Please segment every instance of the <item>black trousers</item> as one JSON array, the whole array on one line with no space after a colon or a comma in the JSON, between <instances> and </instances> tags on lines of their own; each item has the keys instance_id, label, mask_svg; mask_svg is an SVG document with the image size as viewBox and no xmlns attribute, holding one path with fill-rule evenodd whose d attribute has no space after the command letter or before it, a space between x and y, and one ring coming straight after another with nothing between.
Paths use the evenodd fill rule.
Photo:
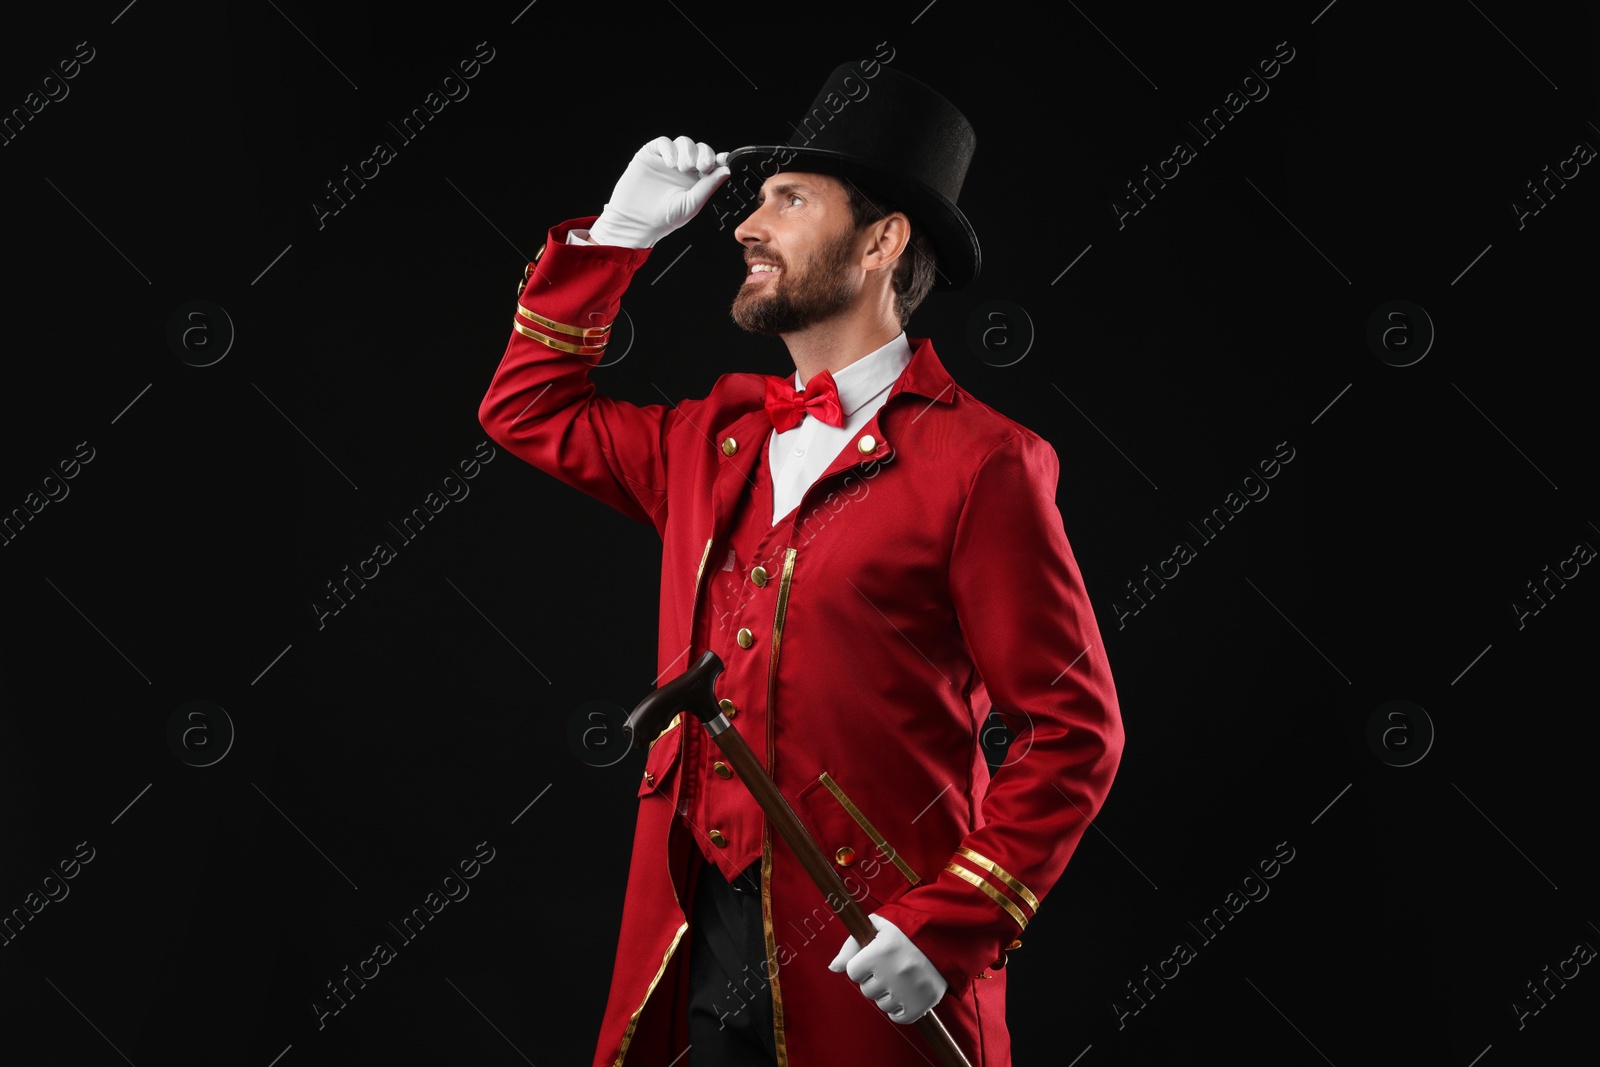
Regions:
<instances>
[{"instance_id":1,"label":"black trousers","mask_svg":"<svg viewBox=\"0 0 1600 1067\"><path fill-rule=\"evenodd\" d=\"M730 884L717 867L696 854L693 862L699 867L691 908L690 989L688 1013L689 1067L776 1067L772 1002L765 950L759 862L743 872Z\"/></svg>"}]
</instances>

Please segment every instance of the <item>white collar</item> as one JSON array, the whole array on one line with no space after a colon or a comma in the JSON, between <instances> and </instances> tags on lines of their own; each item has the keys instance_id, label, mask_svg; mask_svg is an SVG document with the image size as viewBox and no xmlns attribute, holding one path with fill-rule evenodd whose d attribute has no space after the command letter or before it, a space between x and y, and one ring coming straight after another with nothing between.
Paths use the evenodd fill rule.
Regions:
<instances>
[{"instance_id":1,"label":"white collar","mask_svg":"<svg viewBox=\"0 0 1600 1067\"><path fill-rule=\"evenodd\" d=\"M912 350L903 330L890 342L832 374L838 393L843 415L847 418L863 405L891 385L900 375L912 359ZM794 376L795 389L802 389L797 370Z\"/></svg>"}]
</instances>

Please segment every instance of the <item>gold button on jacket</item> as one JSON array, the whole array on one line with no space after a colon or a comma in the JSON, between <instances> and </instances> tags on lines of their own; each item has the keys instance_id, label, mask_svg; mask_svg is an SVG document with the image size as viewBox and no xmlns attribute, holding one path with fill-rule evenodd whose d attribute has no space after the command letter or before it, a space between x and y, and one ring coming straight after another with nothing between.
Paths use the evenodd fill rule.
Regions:
<instances>
[{"instance_id":1,"label":"gold button on jacket","mask_svg":"<svg viewBox=\"0 0 1600 1067\"><path fill-rule=\"evenodd\" d=\"M762 565L756 565L751 570L750 575L753 582L759 587L764 587L768 579L768 573Z\"/></svg>"},{"instance_id":2,"label":"gold button on jacket","mask_svg":"<svg viewBox=\"0 0 1600 1067\"><path fill-rule=\"evenodd\" d=\"M737 451L737 441L732 437L728 437L723 441L721 447L726 456L731 456Z\"/></svg>"},{"instance_id":3,"label":"gold button on jacket","mask_svg":"<svg viewBox=\"0 0 1600 1067\"><path fill-rule=\"evenodd\" d=\"M736 639L741 648L749 649L753 644L754 638L750 628L741 628L736 635Z\"/></svg>"},{"instance_id":4,"label":"gold button on jacket","mask_svg":"<svg viewBox=\"0 0 1600 1067\"><path fill-rule=\"evenodd\" d=\"M718 847L726 847L726 840L723 834L718 830L714 829L709 832L708 837L713 844Z\"/></svg>"},{"instance_id":5,"label":"gold button on jacket","mask_svg":"<svg viewBox=\"0 0 1600 1067\"><path fill-rule=\"evenodd\" d=\"M730 778L732 774L731 770L725 762L718 761L714 764L713 769L717 775L725 779Z\"/></svg>"}]
</instances>

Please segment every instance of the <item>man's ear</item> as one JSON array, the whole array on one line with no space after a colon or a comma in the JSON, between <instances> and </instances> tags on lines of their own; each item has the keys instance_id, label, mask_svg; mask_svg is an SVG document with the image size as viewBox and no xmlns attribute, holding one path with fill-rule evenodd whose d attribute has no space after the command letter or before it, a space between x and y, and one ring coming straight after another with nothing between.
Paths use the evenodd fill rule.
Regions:
<instances>
[{"instance_id":1,"label":"man's ear","mask_svg":"<svg viewBox=\"0 0 1600 1067\"><path fill-rule=\"evenodd\" d=\"M900 255L909 255L910 224L908 217L902 212L894 211L873 223L868 228L869 239L863 255L863 266L869 269L875 269L886 266L891 268Z\"/></svg>"}]
</instances>

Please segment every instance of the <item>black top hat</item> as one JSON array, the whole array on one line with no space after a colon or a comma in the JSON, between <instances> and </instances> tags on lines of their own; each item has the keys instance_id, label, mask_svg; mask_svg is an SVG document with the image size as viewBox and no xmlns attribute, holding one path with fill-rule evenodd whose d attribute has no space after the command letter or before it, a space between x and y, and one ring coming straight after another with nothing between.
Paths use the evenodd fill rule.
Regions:
<instances>
[{"instance_id":1,"label":"black top hat","mask_svg":"<svg viewBox=\"0 0 1600 1067\"><path fill-rule=\"evenodd\" d=\"M837 66L785 144L745 146L728 153L728 166L758 170L760 181L782 170L822 173L851 182L870 197L904 213L931 238L937 257L936 290L947 291L963 288L977 277L980 265L980 247L973 226L955 205L975 146L975 133L965 116L942 96L916 79L872 60Z\"/></svg>"}]
</instances>

